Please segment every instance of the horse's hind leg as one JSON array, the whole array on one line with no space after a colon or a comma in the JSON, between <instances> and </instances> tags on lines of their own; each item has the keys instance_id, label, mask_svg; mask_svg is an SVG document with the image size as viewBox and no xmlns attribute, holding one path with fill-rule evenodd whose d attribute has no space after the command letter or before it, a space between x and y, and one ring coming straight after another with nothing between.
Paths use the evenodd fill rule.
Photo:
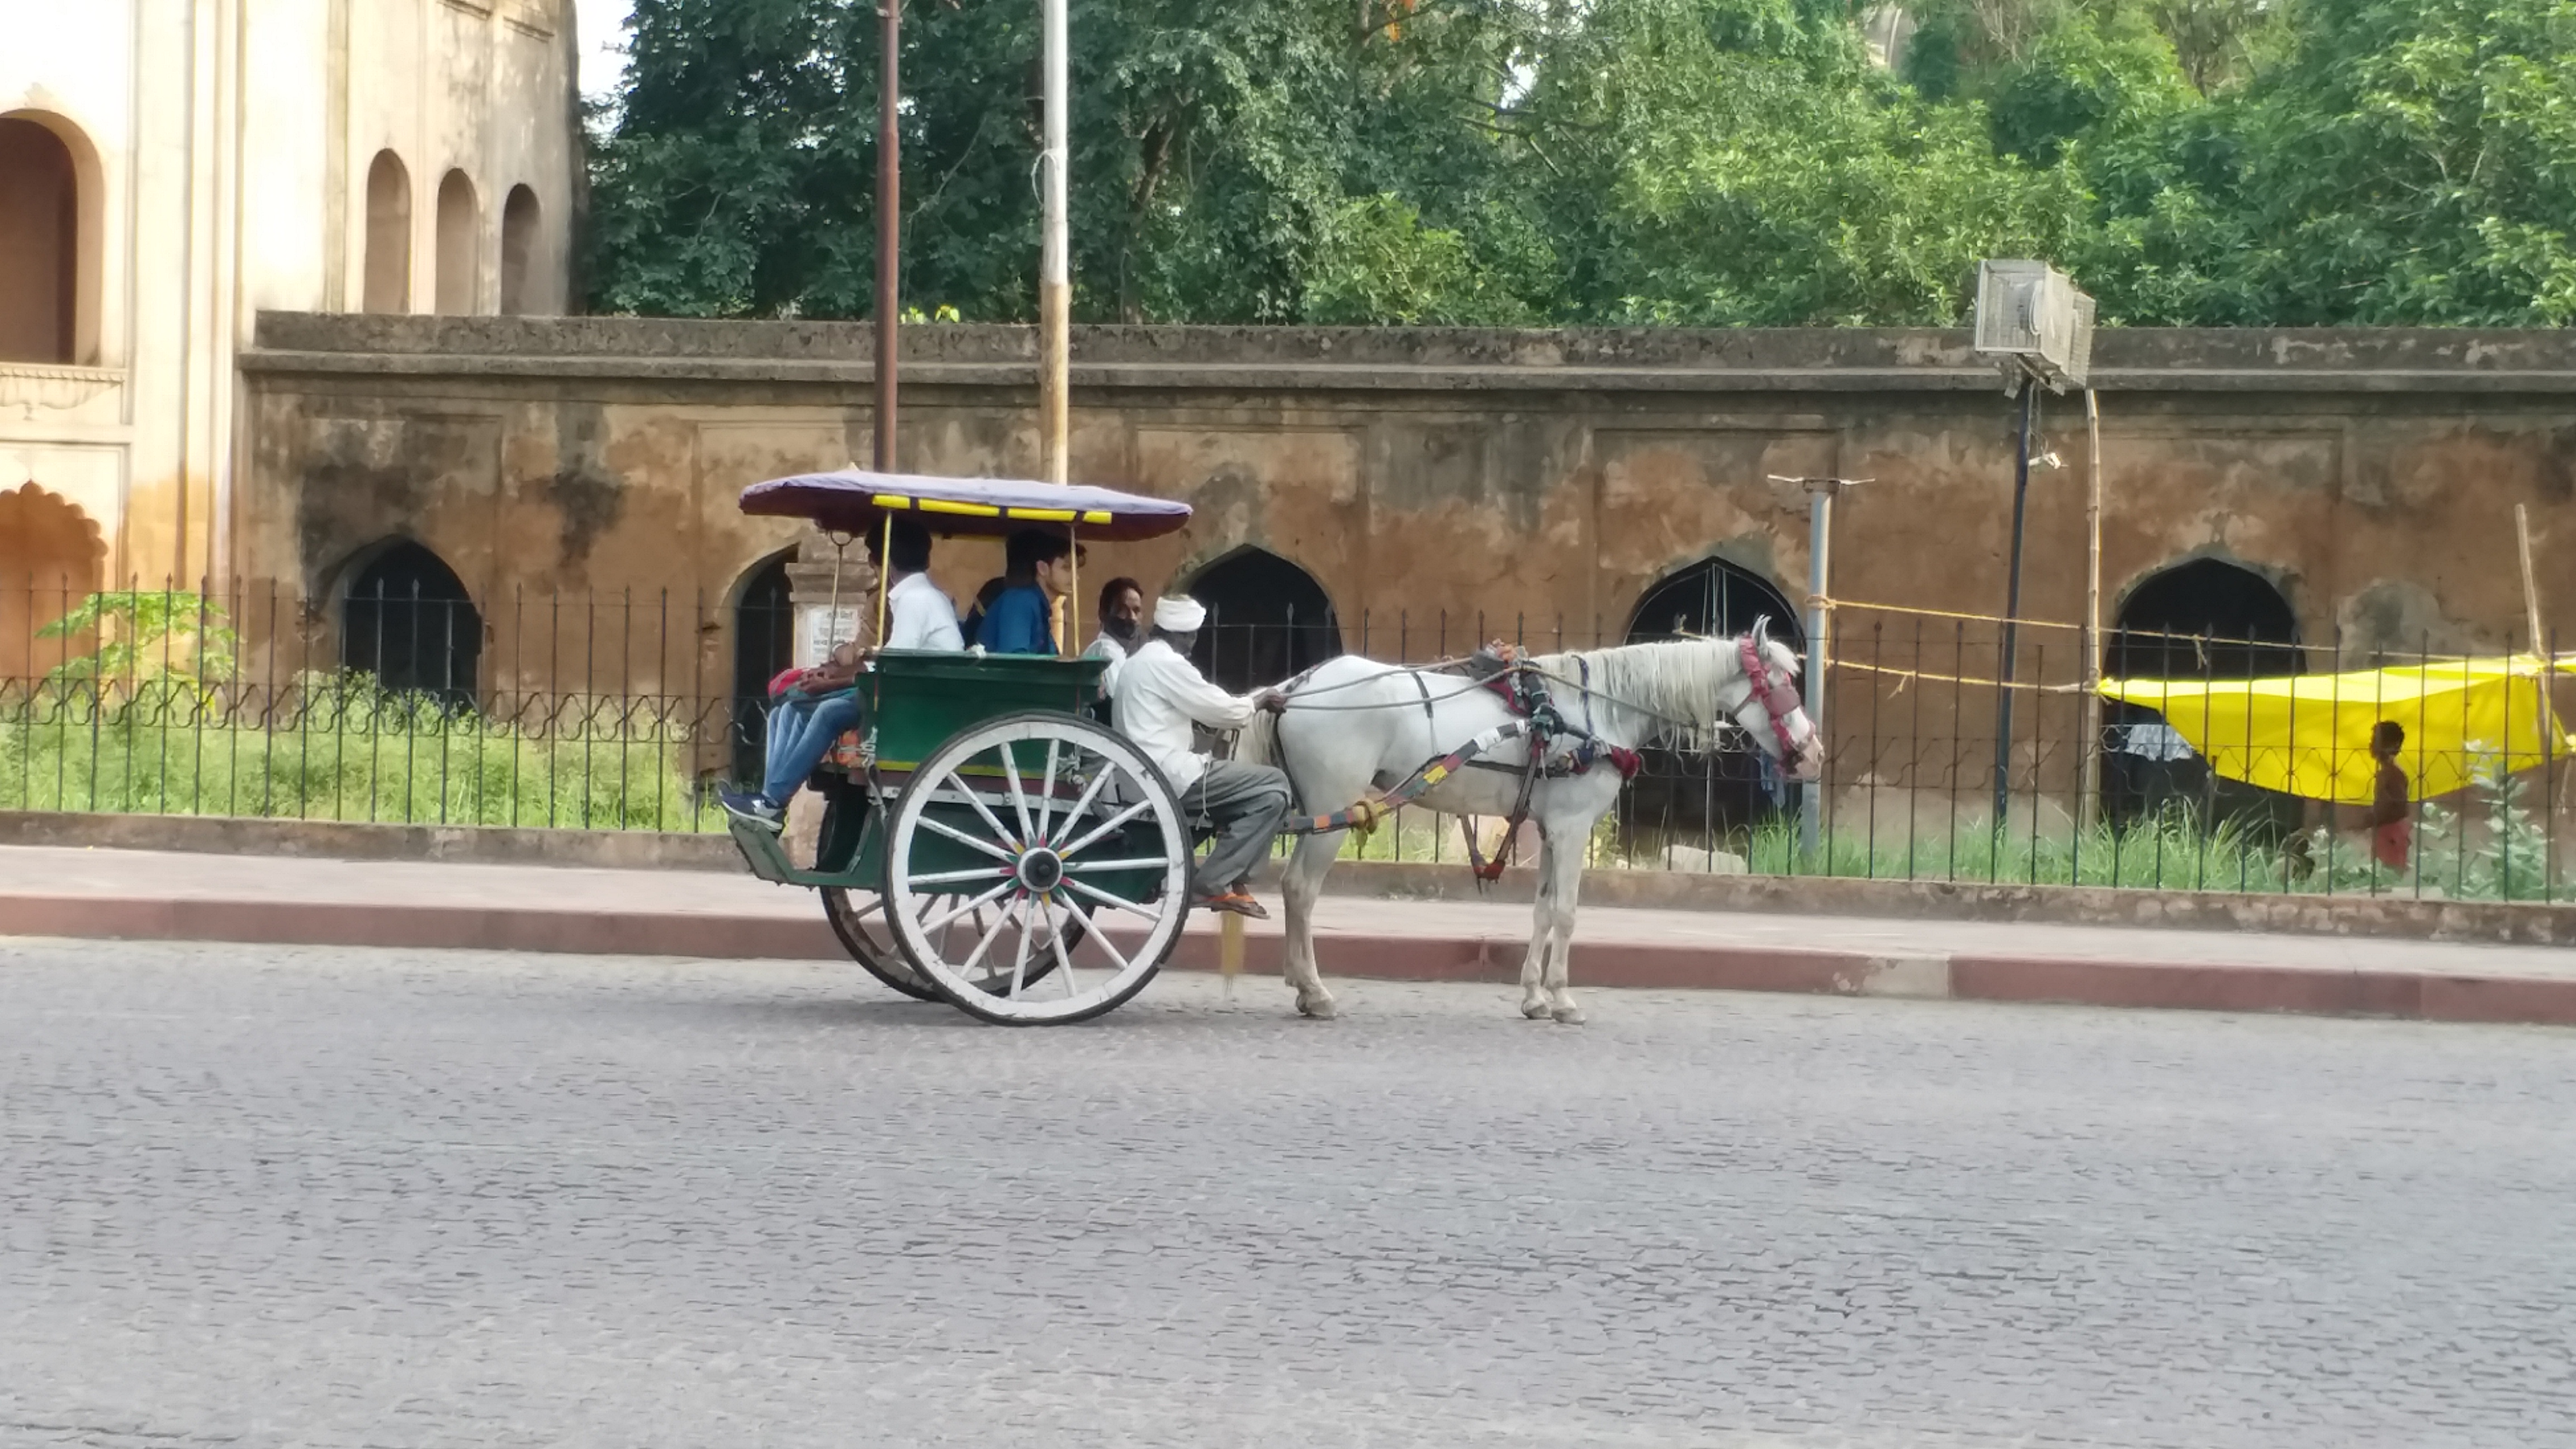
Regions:
<instances>
[{"instance_id":1,"label":"horse's hind leg","mask_svg":"<svg viewBox=\"0 0 2576 1449\"><path fill-rule=\"evenodd\" d=\"M1555 1006L1543 984L1552 929L1555 862L1558 852L1554 837L1542 825L1540 867L1536 884L1532 934L1521 972L1522 997L1519 1009L1525 1017L1535 1020L1550 1019Z\"/></svg>"},{"instance_id":2,"label":"horse's hind leg","mask_svg":"<svg viewBox=\"0 0 2576 1449\"><path fill-rule=\"evenodd\" d=\"M1310 1018L1329 1019L1337 1015L1335 1000L1323 985L1314 951L1314 914L1324 878L1335 860L1342 837L1342 833L1301 837L1281 880L1285 922L1284 977L1296 995L1297 1010Z\"/></svg>"}]
</instances>

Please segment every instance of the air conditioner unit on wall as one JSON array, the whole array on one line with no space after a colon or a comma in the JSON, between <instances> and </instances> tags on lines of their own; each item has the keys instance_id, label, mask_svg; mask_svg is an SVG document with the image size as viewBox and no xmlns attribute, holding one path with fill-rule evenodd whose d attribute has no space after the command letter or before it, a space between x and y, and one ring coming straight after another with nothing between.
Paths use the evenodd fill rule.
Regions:
<instances>
[{"instance_id":1,"label":"air conditioner unit on wall","mask_svg":"<svg viewBox=\"0 0 2576 1449\"><path fill-rule=\"evenodd\" d=\"M2033 260L1992 260L1981 262L1975 307L1973 348L1977 353L2015 359L2016 377L2023 367L2055 390L2084 386L2089 375L2095 300L2078 289L2071 278L2046 263Z\"/></svg>"}]
</instances>

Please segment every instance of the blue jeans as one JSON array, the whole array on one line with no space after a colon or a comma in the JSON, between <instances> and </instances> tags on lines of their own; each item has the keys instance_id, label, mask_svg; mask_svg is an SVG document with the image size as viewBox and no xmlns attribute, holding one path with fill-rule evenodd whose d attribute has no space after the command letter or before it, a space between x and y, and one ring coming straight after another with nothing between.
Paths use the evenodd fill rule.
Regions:
<instances>
[{"instance_id":1,"label":"blue jeans","mask_svg":"<svg viewBox=\"0 0 2576 1449\"><path fill-rule=\"evenodd\" d=\"M763 798L783 807L812 775L837 738L860 722L862 706L855 691L845 691L815 699L790 693L779 702L770 716Z\"/></svg>"}]
</instances>

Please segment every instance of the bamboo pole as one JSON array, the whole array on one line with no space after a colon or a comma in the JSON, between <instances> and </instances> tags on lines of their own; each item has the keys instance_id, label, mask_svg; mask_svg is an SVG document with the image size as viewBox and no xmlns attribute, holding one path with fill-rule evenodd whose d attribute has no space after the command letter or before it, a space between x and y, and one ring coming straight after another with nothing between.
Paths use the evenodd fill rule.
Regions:
<instances>
[{"instance_id":1,"label":"bamboo pole","mask_svg":"<svg viewBox=\"0 0 2576 1449\"><path fill-rule=\"evenodd\" d=\"M2082 735L2078 820L2079 832L2090 832L2100 819L2102 705L2099 689L2102 665L2101 606L2103 478L2097 393L2089 385L2085 390L2088 435L2087 574L2083 641L2084 659L2081 675L2084 685L2080 714Z\"/></svg>"}]
</instances>

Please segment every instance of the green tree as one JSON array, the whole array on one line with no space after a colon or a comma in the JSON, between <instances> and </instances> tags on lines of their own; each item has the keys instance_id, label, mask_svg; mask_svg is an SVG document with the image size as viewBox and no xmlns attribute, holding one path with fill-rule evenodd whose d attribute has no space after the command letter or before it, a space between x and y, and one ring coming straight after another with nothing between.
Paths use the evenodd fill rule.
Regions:
<instances>
[{"instance_id":1,"label":"green tree","mask_svg":"<svg viewBox=\"0 0 2576 1449\"><path fill-rule=\"evenodd\" d=\"M2576 3L2566 0L2304 0L2288 57L2239 92L2102 147L2085 165L2101 204L2101 226L2077 261L2103 298L2106 316L2133 323L2285 325L2564 325L2576 319Z\"/></svg>"}]
</instances>

